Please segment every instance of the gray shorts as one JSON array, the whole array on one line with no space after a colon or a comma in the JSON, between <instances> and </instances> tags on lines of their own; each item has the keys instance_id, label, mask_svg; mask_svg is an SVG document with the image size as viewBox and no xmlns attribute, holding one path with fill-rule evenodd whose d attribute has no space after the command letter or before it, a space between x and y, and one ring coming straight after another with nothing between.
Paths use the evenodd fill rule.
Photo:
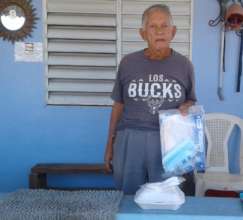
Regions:
<instances>
[{"instance_id":1,"label":"gray shorts","mask_svg":"<svg viewBox=\"0 0 243 220\"><path fill-rule=\"evenodd\" d=\"M161 152L160 135L159 131L152 131L132 129L125 129L117 132L117 133L113 148L113 173L115 184L117 189L121 190L126 194L134 194L138 190L139 186L145 183L150 182L155 182L163 180L163 172ZM193 172L192 172L183 176L187 180L180 186L186 195L194 195L195 188Z\"/></svg>"},{"instance_id":2,"label":"gray shorts","mask_svg":"<svg viewBox=\"0 0 243 220\"><path fill-rule=\"evenodd\" d=\"M125 129L117 132L117 133L113 148L113 166L114 178L115 184L118 189L123 190L125 194L134 194L139 187L141 185L147 182L156 182L162 180L162 173L163 173L161 157L160 138L159 131L148 131L132 129Z\"/></svg>"}]
</instances>

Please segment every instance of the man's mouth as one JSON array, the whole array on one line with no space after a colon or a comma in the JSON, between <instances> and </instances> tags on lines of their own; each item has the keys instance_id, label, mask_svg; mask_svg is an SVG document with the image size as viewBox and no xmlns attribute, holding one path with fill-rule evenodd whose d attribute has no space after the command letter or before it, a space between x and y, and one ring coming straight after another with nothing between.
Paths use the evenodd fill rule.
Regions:
<instances>
[{"instance_id":1,"label":"man's mouth","mask_svg":"<svg viewBox=\"0 0 243 220\"><path fill-rule=\"evenodd\" d=\"M156 42L165 42L165 39L156 39Z\"/></svg>"}]
</instances>

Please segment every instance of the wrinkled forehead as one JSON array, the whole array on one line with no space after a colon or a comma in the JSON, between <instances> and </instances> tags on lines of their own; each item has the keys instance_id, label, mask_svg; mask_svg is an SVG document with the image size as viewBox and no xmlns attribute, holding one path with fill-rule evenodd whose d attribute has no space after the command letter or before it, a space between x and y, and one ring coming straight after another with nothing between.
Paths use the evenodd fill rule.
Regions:
<instances>
[{"instance_id":1,"label":"wrinkled forehead","mask_svg":"<svg viewBox=\"0 0 243 220\"><path fill-rule=\"evenodd\" d=\"M146 24L153 22L158 22L170 25L172 25L172 17L168 12L157 9L150 11L147 15L145 20Z\"/></svg>"}]
</instances>

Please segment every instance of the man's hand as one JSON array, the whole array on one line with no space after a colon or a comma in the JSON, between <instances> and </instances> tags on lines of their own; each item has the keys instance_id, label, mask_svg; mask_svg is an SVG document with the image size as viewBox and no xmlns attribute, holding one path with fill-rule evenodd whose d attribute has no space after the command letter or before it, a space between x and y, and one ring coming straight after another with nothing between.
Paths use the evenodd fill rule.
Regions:
<instances>
[{"instance_id":1,"label":"man's hand","mask_svg":"<svg viewBox=\"0 0 243 220\"><path fill-rule=\"evenodd\" d=\"M194 102L190 100L189 100L185 102L180 105L179 108L180 113L184 116L186 116L188 113L189 108L194 104Z\"/></svg>"},{"instance_id":2,"label":"man's hand","mask_svg":"<svg viewBox=\"0 0 243 220\"><path fill-rule=\"evenodd\" d=\"M105 168L107 172L111 172L112 170L113 145L115 137L116 131L116 127L119 120L122 114L124 105L123 103L115 102L114 103L112 109L111 117L110 119L109 132L108 139L105 152L104 159L105 164Z\"/></svg>"},{"instance_id":3,"label":"man's hand","mask_svg":"<svg viewBox=\"0 0 243 220\"><path fill-rule=\"evenodd\" d=\"M112 163L113 151L113 147L111 142L111 146L107 146L106 149L104 160L105 164L105 168L106 172L112 172Z\"/></svg>"}]
</instances>

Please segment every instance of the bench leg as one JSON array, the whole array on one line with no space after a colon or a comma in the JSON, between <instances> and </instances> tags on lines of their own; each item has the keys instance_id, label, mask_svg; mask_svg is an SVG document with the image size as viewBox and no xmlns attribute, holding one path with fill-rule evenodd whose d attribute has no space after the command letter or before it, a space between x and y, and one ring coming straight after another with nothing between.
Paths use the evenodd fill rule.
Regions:
<instances>
[{"instance_id":1,"label":"bench leg","mask_svg":"<svg viewBox=\"0 0 243 220\"><path fill-rule=\"evenodd\" d=\"M29 175L29 188L32 189L46 189L47 187L47 178L46 174L42 174L32 173Z\"/></svg>"}]
</instances>

